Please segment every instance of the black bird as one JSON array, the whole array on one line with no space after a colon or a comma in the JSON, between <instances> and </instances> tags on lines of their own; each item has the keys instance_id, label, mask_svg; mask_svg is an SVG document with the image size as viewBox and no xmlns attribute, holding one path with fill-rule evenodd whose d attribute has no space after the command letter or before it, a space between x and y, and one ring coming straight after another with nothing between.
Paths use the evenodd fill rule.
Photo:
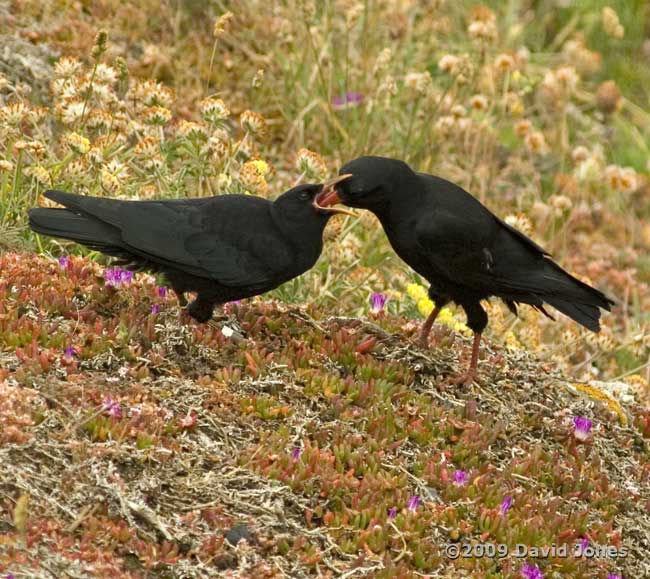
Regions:
<instances>
[{"instance_id":1,"label":"black bird","mask_svg":"<svg viewBox=\"0 0 650 579\"><path fill-rule=\"evenodd\" d=\"M494 296L501 298L515 315L518 303L529 304L551 318L544 308L545 302L592 331L600 331L600 307L609 311L614 302L602 293L570 275L554 262L546 251L522 233L501 220L462 188L444 179L432 175L414 172L407 164L399 160L379 157L360 157L342 167L340 174L352 176L323 191L317 198L320 207L342 202L352 207L368 209L378 217L393 248L402 259L430 283L429 295L436 306L423 325L420 337L421 344L425 346L432 325L441 308L452 301L463 307L467 316L467 324L475 333L469 370L459 381L470 381L476 378L480 339L489 318L480 304L481 300Z\"/></svg>"},{"instance_id":2,"label":"black bird","mask_svg":"<svg viewBox=\"0 0 650 579\"><path fill-rule=\"evenodd\" d=\"M264 293L305 272L314 265L321 253L323 231L330 217L336 213L351 213L341 208L319 207L314 201L323 188L321 184L306 184L292 188L272 202L258 197L234 194L203 198L144 201L127 201L78 195L52 190L45 192L46 197L60 204L66 208L34 208L29 211L29 226L37 233L71 240L118 259L119 264L136 271L145 270L162 273L191 317L200 322L210 321L215 305ZM196 292L196 299L187 306L184 292Z\"/></svg>"}]
</instances>

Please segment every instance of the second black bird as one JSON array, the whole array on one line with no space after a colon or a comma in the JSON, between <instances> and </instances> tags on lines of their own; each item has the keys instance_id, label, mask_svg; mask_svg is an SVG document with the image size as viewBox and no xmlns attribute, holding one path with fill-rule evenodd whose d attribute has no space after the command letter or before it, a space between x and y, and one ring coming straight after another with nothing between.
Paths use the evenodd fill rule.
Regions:
<instances>
[{"instance_id":1,"label":"second black bird","mask_svg":"<svg viewBox=\"0 0 650 579\"><path fill-rule=\"evenodd\" d=\"M216 197L149 201L127 201L78 195L52 190L45 193L46 197L60 204L66 208L35 208L29 211L29 226L37 233L71 240L119 259L118 263L133 270L147 270L163 274L179 298L181 305L186 305L184 292L196 292L196 299L187 306L188 313L198 322L206 322L211 318L215 305L264 293L305 272L314 265L321 253L323 231L330 217L336 213L350 213L340 208L320 208L314 201L324 186L306 183L287 191L273 202L249 195L221 195Z\"/></svg>"},{"instance_id":2,"label":"second black bird","mask_svg":"<svg viewBox=\"0 0 650 579\"><path fill-rule=\"evenodd\" d=\"M600 308L610 310L613 301L597 290L573 277L552 261L548 253L529 238L497 217L466 191L450 182L432 175L414 172L406 163L395 159L376 157L361 157L344 165L339 173L352 175L319 196L319 204L324 205L342 202L352 207L369 209L378 217L393 248L402 259L430 283L429 295L435 304L435 308L422 327L421 343L425 344L432 325L441 308L452 301L463 307L467 316L467 324L475 334L469 371L461 379L470 380L476 377L480 338L488 320L487 314L480 304L481 300L494 296L501 298L515 315L518 303L529 304L547 315L543 304L550 305L592 331L599 331Z\"/></svg>"}]
</instances>

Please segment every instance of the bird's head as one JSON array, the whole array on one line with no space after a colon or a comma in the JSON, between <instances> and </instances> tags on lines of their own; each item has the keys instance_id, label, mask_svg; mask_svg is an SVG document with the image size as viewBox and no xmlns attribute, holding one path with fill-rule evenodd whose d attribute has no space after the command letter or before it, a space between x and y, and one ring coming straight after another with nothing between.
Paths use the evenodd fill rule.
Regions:
<instances>
[{"instance_id":1,"label":"bird's head","mask_svg":"<svg viewBox=\"0 0 650 579\"><path fill-rule=\"evenodd\" d=\"M346 164L341 168L339 177L331 180L323 186L323 191L317 198L317 203L323 208L340 202L352 207L378 211L390 204L391 199L409 180L415 178L415 174L405 162L395 159L372 156L365 156L356 159Z\"/></svg>"},{"instance_id":2,"label":"bird's head","mask_svg":"<svg viewBox=\"0 0 650 579\"><path fill-rule=\"evenodd\" d=\"M323 191L324 185L320 184L303 184L292 188L281 195L274 202L274 206L281 216L285 219L296 223L305 222L312 222L315 216L318 222L322 222L323 226L332 215L337 214L344 214L354 216L354 213L340 207L334 207L330 206L324 207L319 206L316 200L320 193Z\"/></svg>"}]
</instances>

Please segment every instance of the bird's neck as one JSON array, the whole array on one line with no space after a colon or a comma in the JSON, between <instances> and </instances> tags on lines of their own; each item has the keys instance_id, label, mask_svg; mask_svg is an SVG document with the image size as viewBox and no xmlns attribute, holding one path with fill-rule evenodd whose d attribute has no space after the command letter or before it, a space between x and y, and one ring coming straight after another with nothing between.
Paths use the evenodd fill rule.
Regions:
<instances>
[{"instance_id":1,"label":"bird's neck","mask_svg":"<svg viewBox=\"0 0 650 579\"><path fill-rule=\"evenodd\" d=\"M270 209L272 218L277 228L281 233L286 242L303 255L306 259L315 254L317 259L322 249L322 237L324 229L327 223L327 219L320 220L316 218L304 220L300 219L294 219L286 215L272 204Z\"/></svg>"}]
</instances>

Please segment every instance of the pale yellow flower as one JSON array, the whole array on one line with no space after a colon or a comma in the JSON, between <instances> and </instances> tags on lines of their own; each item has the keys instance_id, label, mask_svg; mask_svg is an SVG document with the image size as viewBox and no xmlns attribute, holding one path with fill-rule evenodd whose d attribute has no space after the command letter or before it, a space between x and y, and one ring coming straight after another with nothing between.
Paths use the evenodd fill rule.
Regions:
<instances>
[{"instance_id":1,"label":"pale yellow flower","mask_svg":"<svg viewBox=\"0 0 650 579\"><path fill-rule=\"evenodd\" d=\"M225 103L221 98L209 97L200 102L200 108L203 119L208 122L215 125L219 124L230 115L230 111Z\"/></svg>"},{"instance_id":2,"label":"pale yellow flower","mask_svg":"<svg viewBox=\"0 0 650 579\"><path fill-rule=\"evenodd\" d=\"M215 22L213 28L213 34L215 38L221 37L230 25L230 23L234 17L232 12L228 11L219 17Z\"/></svg>"},{"instance_id":3,"label":"pale yellow flower","mask_svg":"<svg viewBox=\"0 0 650 579\"><path fill-rule=\"evenodd\" d=\"M529 151L538 154L544 154L548 151L548 147L545 140L543 133L539 131L534 131L528 133L525 137L524 142Z\"/></svg>"},{"instance_id":4,"label":"pale yellow flower","mask_svg":"<svg viewBox=\"0 0 650 579\"><path fill-rule=\"evenodd\" d=\"M619 39L624 37L625 31L623 26L620 22L618 15L614 9L608 6L607 6L602 9L602 16L603 28L608 35Z\"/></svg>"},{"instance_id":5,"label":"pale yellow flower","mask_svg":"<svg viewBox=\"0 0 650 579\"><path fill-rule=\"evenodd\" d=\"M78 73L81 69L81 65L80 61L73 57L63 57L56 62L54 69L54 73L55 77L62 78L68 78L73 76Z\"/></svg>"},{"instance_id":6,"label":"pale yellow flower","mask_svg":"<svg viewBox=\"0 0 650 579\"><path fill-rule=\"evenodd\" d=\"M242 113L240 117L240 123L242 128L250 134L258 136L263 136L266 134L267 124L263 116L258 113L248 110Z\"/></svg>"},{"instance_id":7,"label":"pale yellow flower","mask_svg":"<svg viewBox=\"0 0 650 579\"><path fill-rule=\"evenodd\" d=\"M411 72L406 75L404 81L405 87L421 95L427 94L430 90L432 86L432 80L430 74L427 72Z\"/></svg>"},{"instance_id":8,"label":"pale yellow flower","mask_svg":"<svg viewBox=\"0 0 650 579\"><path fill-rule=\"evenodd\" d=\"M327 168L324 159L316 153L305 148L303 148L298 151L296 163L299 171L304 174L309 178L314 178L321 179L327 172Z\"/></svg>"},{"instance_id":9,"label":"pale yellow flower","mask_svg":"<svg viewBox=\"0 0 650 579\"><path fill-rule=\"evenodd\" d=\"M208 132L205 126L193 121L181 120L178 126L177 131L178 136L190 139L202 138L207 138Z\"/></svg>"},{"instance_id":10,"label":"pale yellow flower","mask_svg":"<svg viewBox=\"0 0 650 579\"><path fill-rule=\"evenodd\" d=\"M161 126L166 124L172 119L172 114L170 110L164 107L158 106L154 106L146 108L143 114L144 122L151 125L156 125Z\"/></svg>"},{"instance_id":11,"label":"pale yellow flower","mask_svg":"<svg viewBox=\"0 0 650 579\"><path fill-rule=\"evenodd\" d=\"M489 105L488 99L484 95L479 94L471 96L470 103L472 109L480 111L484 111L488 109Z\"/></svg>"}]
</instances>

